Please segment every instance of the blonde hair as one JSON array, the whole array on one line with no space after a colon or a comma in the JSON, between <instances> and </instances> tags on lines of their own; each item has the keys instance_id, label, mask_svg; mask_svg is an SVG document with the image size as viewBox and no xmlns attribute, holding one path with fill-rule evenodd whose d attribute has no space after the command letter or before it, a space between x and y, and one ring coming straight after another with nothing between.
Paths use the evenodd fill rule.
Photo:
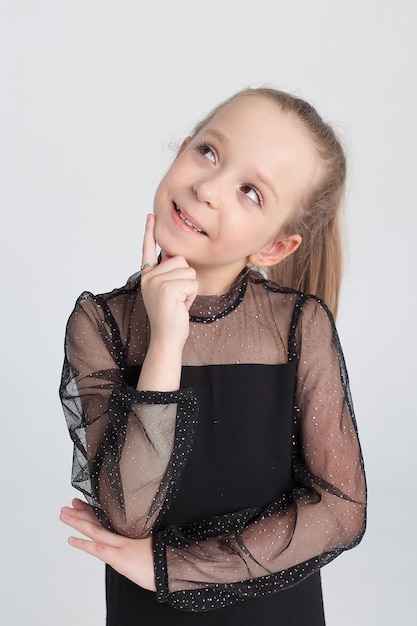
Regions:
<instances>
[{"instance_id":1,"label":"blonde hair","mask_svg":"<svg viewBox=\"0 0 417 626\"><path fill-rule=\"evenodd\" d=\"M314 107L300 98L279 90L268 88L244 89L212 110L193 130L193 136L199 133L225 104L236 98L251 95L271 99L285 112L295 117L309 134L317 151L320 162L320 175L313 181L296 208L293 217L284 228L284 234L301 234L302 242L296 251L274 266L268 268L268 277L282 286L313 294L324 300L336 317L337 312L342 272L342 249L340 229L340 210L345 190L346 174L346 160L341 144L332 128L323 120Z\"/></svg>"}]
</instances>

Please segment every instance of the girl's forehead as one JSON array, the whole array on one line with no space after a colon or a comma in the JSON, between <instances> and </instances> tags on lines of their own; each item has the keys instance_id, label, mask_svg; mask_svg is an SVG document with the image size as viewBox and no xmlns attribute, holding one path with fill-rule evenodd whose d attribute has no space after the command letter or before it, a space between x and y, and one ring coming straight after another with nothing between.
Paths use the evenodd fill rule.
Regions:
<instances>
[{"instance_id":1,"label":"girl's forehead","mask_svg":"<svg viewBox=\"0 0 417 626\"><path fill-rule=\"evenodd\" d=\"M317 153L312 140L301 121L291 112L283 111L279 104L264 96L252 95L240 95L226 103L221 109L217 111L200 132L210 133L227 145L237 145L241 150L246 143L249 149L259 155L266 152L270 157L278 151L282 156L283 150L287 153L308 154L316 159Z\"/></svg>"}]
</instances>

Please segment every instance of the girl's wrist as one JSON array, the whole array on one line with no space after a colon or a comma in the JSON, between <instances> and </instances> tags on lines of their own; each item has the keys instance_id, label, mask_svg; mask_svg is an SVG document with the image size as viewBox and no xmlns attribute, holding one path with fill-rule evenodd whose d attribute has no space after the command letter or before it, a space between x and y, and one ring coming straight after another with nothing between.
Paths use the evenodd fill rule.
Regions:
<instances>
[{"instance_id":1,"label":"girl's wrist","mask_svg":"<svg viewBox=\"0 0 417 626\"><path fill-rule=\"evenodd\" d=\"M151 340L141 371L137 387L138 390L147 391L176 391L180 385L183 347L181 345L161 343Z\"/></svg>"},{"instance_id":2,"label":"girl's wrist","mask_svg":"<svg viewBox=\"0 0 417 626\"><path fill-rule=\"evenodd\" d=\"M152 333L150 341L146 355L152 354L159 358L168 359L178 359L181 361L184 347L186 339L183 340L178 337L172 338L173 337L165 338L167 337L162 338L152 337Z\"/></svg>"}]
</instances>

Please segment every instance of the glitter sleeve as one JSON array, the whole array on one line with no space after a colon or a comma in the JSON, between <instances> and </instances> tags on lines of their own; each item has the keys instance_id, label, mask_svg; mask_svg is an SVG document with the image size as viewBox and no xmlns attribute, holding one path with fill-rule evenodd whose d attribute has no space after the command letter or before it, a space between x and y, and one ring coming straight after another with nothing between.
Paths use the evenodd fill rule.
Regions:
<instances>
[{"instance_id":1,"label":"glitter sleeve","mask_svg":"<svg viewBox=\"0 0 417 626\"><path fill-rule=\"evenodd\" d=\"M293 471L298 487L260 512L255 510L180 527L171 526L155 534L157 598L180 609L201 611L232 604L248 597L259 597L292 586L359 542L364 532L366 490L362 459L343 355L333 321L325 306L315 299L302 297L296 307L293 322L293 332L298 362L296 391L294 401L294 419L296 430Z\"/></svg>"},{"instance_id":2,"label":"glitter sleeve","mask_svg":"<svg viewBox=\"0 0 417 626\"><path fill-rule=\"evenodd\" d=\"M190 388L171 393L140 392L126 383L126 346L122 341L118 326L105 300L85 293L79 299L68 323L66 335L65 357L60 392L66 420L74 445L72 485L82 492L95 511L103 525L124 535L138 538L148 536L163 508L167 508L174 497L182 471L191 450L196 411L196 403Z\"/></svg>"}]
</instances>

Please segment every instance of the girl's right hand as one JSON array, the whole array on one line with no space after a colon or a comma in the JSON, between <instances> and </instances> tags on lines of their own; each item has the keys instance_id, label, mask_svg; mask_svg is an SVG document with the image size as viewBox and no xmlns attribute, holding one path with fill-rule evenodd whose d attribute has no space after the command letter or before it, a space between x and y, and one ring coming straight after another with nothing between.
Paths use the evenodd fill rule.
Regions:
<instances>
[{"instance_id":1,"label":"girl's right hand","mask_svg":"<svg viewBox=\"0 0 417 626\"><path fill-rule=\"evenodd\" d=\"M155 219L154 215L148 215L146 225L143 243L142 258L142 265L151 264L157 265L143 269L141 283L143 299L150 322L151 328L151 344L161 349L182 349L189 335L189 310L197 294L198 286L195 270L189 266L185 258L180 256L168 257L163 255L162 262L158 265L158 261L154 233Z\"/></svg>"}]
</instances>

